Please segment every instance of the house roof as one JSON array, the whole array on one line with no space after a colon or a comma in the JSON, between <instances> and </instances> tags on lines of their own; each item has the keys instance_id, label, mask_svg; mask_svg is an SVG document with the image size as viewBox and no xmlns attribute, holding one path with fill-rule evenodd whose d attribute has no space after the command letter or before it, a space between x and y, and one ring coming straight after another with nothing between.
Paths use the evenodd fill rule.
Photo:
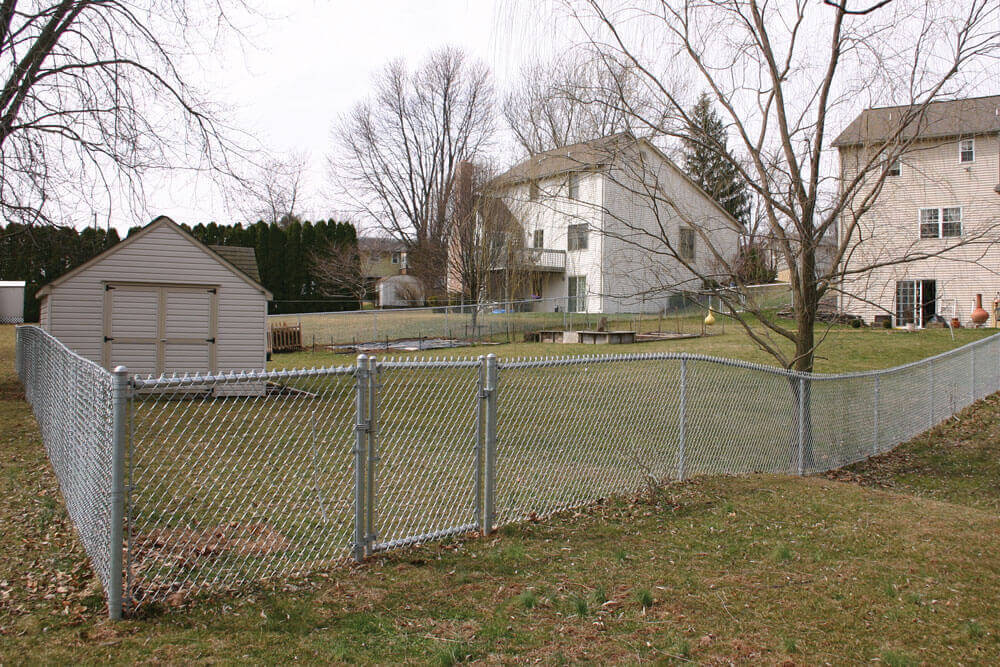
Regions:
<instances>
[{"instance_id":1,"label":"house roof","mask_svg":"<svg viewBox=\"0 0 1000 667\"><path fill-rule=\"evenodd\" d=\"M376 237L371 236L367 237L359 237L357 241L359 249L364 251L383 252L401 252L406 250L405 244L397 239L389 237Z\"/></svg>"},{"instance_id":2,"label":"house roof","mask_svg":"<svg viewBox=\"0 0 1000 667\"><path fill-rule=\"evenodd\" d=\"M904 141L916 138L927 139L1000 132L1000 95L931 102L919 117L910 119L908 126L900 133L900 139ZM833 147L844 147L884 141L897 131L909 112L919 109L919 106L902 105L897 106L866 109L850 123L832 143Z\"/></svg>"},{"instance_id":3,"label":"house roof","mask_svg":"<svg viewBox=\"0 0 1000 667\"><path fill-rule=\"evenodd\" d=\"M636 146L644 146L665 164L700 193L722 213L728 222L738 230L742 230L743 226L717 201L709 195L660 149L647 139L635 137L631 132L627 131L589 141L563 147L537 154L519 163L491 181L490 186L501 187L577 171L589 171L609 166L627 150Z\"/></svg>"},{"instance_id":4,"label":"house roof","mask_svg":"<svg viewBox=\"0 0 1000 667\"><path fill-rule=\"evenodd\" d=\"M254 248L238 246L210 245L209 248L213 251L256 282L260 284L260 276Z\"/></svg>"},{"instance_id":5,"label":"house roof","mask_svg":"<svg viewBox=\"0 0 1000 667\"><path fill-rule=\"evenodd\" d=\"M167 226L184 237L250 285L264 293L266 299L271 300L273 296L259 281L259 276L256 280L240 268L211 248L199 241L167 216L159 216L140 230L44 286L38 290L36 297L45 296L55 287L90 267L138 240L157 228Z\"/></svg>"},{"instance_id":6,"label":"house roof","mask_svg":"<svg viewBox=\"0 0 1000 667\"><path fill-rule=\"evenodd\" d=\"M517 164L491 181L493 186L504 186L529 181L537 180L565 173L589 170L609 165L622 150L636 142L636 138L629 132L623 132L594 140L570 145L535 154Z\"/></svg>"}]
</instances>

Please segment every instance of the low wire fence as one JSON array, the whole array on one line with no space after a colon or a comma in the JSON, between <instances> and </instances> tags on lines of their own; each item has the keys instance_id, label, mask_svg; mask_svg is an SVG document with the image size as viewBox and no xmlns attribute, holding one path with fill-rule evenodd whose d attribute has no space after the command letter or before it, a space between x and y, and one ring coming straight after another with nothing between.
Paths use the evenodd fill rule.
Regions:
<instances>
[{"instance_id":1,"label":"low wire fence","mask_svg":"<svg viewBox=\"0 0 1000 667\"><path fill-rule=\"evenodd\" d=\"M566 298L472 304L419 308L378 309L268 316L271 328L294 326L301 328L302 344L308 347L349 346L372 350L398 348L399 344L421 347L427 340L516 342L544 330L596 329L603 324L612 329L626 329L639 332L700 333L700 317L704 317L709 299L679 296L668 305L654 312L577 312L577 307ZM691 315L701 315L692 320Z\"/></svg>"},{"instance_id":2,"label":"low wire fence","mask_svg":"<svg viewBox=\"0 0 1000 667\"><path fill-rule=\"evenodd\" d=\"M109 373L76 355L36 327L18 328L18 366L71 514L108 595L112 613L191 594L296 576L393 548L496 527L583 505L613 495L702 474L812 473L840 467L893 448L1000 388L1000 336L993 336L937 356L893 369L836 375L801 374L749 363L679 353L497 360L494 356L460 360L376 359L360 355L353 366L207 376L138 378Z\"/></svg>"}]
</instances>

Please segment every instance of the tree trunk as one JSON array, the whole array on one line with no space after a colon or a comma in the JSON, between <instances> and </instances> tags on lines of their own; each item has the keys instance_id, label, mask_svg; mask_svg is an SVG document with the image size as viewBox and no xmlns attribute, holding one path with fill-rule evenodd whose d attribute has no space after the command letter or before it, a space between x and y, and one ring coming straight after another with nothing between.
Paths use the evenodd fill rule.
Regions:
<instances>
[{"instance_id":1,"label":"tree trunk","mask_svg":"<svg viewBox=\"0 0 1000 667\"><path fill-rule=\"evenodd\" d=\"M798 289L796 289L795 310L797 330L796 338L794 370L803 373L812 373L814 368L815 325L818 306L818 299L815 278L815 251L810 244L804 243L801 252L801 260ZM815 467L811 413L811 379L790 378L796 413L795 419L796 431L793 435L796 451L801 453L795 456L799 470L805 472Z\"/></svg>"}]
</instances>

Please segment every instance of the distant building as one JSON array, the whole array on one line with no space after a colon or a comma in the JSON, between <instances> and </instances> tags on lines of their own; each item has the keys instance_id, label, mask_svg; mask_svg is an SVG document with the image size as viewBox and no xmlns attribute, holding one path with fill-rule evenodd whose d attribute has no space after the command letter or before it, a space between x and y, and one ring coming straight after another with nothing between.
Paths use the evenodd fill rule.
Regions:
<instances>
[{"instance_id":1,"label":"distant building","mask_svg":"<svg viewBox=\"0 0 1000 667\"><path fill-rule=\"evenodd\" d=\"M742 225L697 185L684 172L649 141L624 133L569 146L534 155L490 182L522 229L524 250L511 259L530 277L512 298L542 297L534 309L598 312L655 312L670 304L673 293L703 288L701 279L669 253L664 238L700 275L715 275L719 269L714 251L733 261L738 251ZM704 243L709 238L713 251Z\"/></svg>"},{"instance_id":2,"label":"distant building","mask_svg":"<svg viewBox=\"0 0 1000 667\"><path fill-rule=\"evenodd\" d=\"M856 175L873 153L888 142L914 140L897 161L880 166L888 173L875 205L859 220L859 238L850 241L856 248L844 259L841 308L870 322L877 316L891 317L894 324L924 326L936 318L956 318L968 325L976 294L982 294L987 311L995 299L1000 299L1000 184L1000 96L991 96L930 103L922 117L893 137L914 107L903 106L865 109L833 142L840 155L840 177L844 182ZM917 253L932 256L905 263L890 263ZM880 268L854 273L875 263L888 263ZM850 213L846 211L840 229L846 231ZM874 186L867 184L861 188L862 197Z\"/></svg>"},{"instance_id":3,"label":"distant building","mask_svg":"<svg viewBox=\"0 0 1000 667\"><path fill-rule=\"evenodd\" d=\"M25 281L0 281L0 324L18 324L23 323Z\"/></svg>"}]
</instances>

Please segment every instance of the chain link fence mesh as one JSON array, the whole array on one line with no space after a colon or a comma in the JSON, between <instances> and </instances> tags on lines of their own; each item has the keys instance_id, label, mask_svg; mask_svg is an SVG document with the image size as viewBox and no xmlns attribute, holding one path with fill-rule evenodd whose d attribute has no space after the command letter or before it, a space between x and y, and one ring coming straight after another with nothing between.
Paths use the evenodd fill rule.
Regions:
<instances>
[{"instance_id":1,"label":"chain link fence mesh","mask_svg":"<svg viewBox=\"0 0 1000 667\"><path fill-rule=\"evenodd\" d=\"M303 574L349 557L353 530L354 485L353 466L354 390L353 367L305 371L137 380L131 403L130 494L127 515L129 529L126 596L136 604L162 601L175 592L187 595L204 590Z\"/></svg>"},{"instance_id":2,"label":"chain link fence mesh","mask_svg":"<svg viewBox=\"0 0 1000 667\"><path fill-rule=\"evenodd\" d=\"M360 356L356 366L213 376L132 379L128 426L125 598L131 609L183 595L302 575L353 557L550 514L669 481L702 474L811 473L837 468L893 448L1000 388L1000 335L919 362L887 370L836 375L805 375L748 363L677 354L617 355L528 359L375 360ZM105 588L114 577L110 563L112 376L35 327L19 328L17 366L75 525Z\"/></svg>"},{"instance_id":3,"label":"chain link fence mesh","mask_svg":"<svg viewBox=\"0 0 1000 667\"><path fill-rule=\"evenodd\" d=\"M24 387L26 400L32 407L50 463L56 475L66 507L93 568L106 592L116 575L111 568L112 464L112 375L96 364L77 355L39 327L24 326L16 328L16 370Z\"/></svg>"}]
</instances>

